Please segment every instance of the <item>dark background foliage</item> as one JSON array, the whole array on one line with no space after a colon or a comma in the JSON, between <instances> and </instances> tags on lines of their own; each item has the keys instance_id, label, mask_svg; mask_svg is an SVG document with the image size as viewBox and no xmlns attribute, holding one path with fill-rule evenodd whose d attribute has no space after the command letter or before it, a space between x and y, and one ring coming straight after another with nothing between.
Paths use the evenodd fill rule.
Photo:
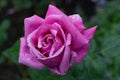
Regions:
<instances>
[{"instance_id":1,"label":"dark background foliage","mask_svg":"<svg viewBox=\"0 0 120 80\"><path fill-rule=\"evenodd\" d=\"M0 0L0 80L120 80L120 0ZM19 47L20 41L19 43L19 38L23 36L24 30L23 31L24 25L24 18L31 16L35 14L36 14L44 18L47 8L49 4L51 4L55 5L68 15L76 13L80 14L83 19L85 25L88 28L98 24L98 28L94 38L91 42L91 47L88 53L88 54L83 61L79 64L74 63L72 67L69 71L65 76L60 76L52 74L48 69L41 70L37 70L30 68L27 67L18 63Z\"/></svg>"}]
</instances>

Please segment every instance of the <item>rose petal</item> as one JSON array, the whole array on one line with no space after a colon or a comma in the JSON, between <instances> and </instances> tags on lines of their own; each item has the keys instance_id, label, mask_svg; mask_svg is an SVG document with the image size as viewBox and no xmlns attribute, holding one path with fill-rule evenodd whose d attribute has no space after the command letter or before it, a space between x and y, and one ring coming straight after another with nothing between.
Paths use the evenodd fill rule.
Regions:
<instances>
[{"instance_id":1,"label":"rose petal","mask_svg":"<svg viewBox=\"0 0 120 80\"><path fill-rule=\"evenodd\" d=\"M45 21L46 24L52 24L56 22L61 25L62 29L63 29L67 32L71 34L72 38L72 49L74 50L78 50L79 49L84 45L88 43L88 41L80 32L76 27L75 29L75 27L71 22L68 17L61 15L51 15L47 17Z\"/></svg>"},{"instance_id":2,"label":"rose petal","mask_svg":"<svg viewBox=\"0 0 120 80\"><path fill-rule=\"evenodd\" d=\"M60 64L61 60L63 54L62 53L64 49L64 45L52 56L51 56L43 58L39 58L39 59L41 62L42 63L46 66L50 68L54 68Z\"/></svg>"},{"instance_id":3,"label":"rose petal","mask_svg":"<svg viewBox=\"0 0 120 80\"><path fill-rule=\"evenodd\" d=\"M96 25L95 27L93 27L84 31L83 33L88 40L89 40L93 37L97 27Z\"/></svg>"},{"instance_id":4,"label":"rose petal","mask_svg":"<svg viewBox=\"0 0 120 80\"><path fill-rule=\"evenodd\" d=\"M33 53L38 59L39 57L46 57L38 50L36 48L38 46L38 43L37 42L38 40L40 40L39 38L41 38L42 41L42 38L44 36L44 34L49 32L49 27L45 25L41 25L39 28L32 32L31 34L29 34L29 36L27 37L27 43L28 43L28 45ZM40 47L40 44L39 44L39 47ZM40 42L39 42L40 43ZM35 43L36 43L36 44Z\"/></svg>"},{"instance_id":5,"label":"rose petal","mask_svg":"<svg viewBox=\"0 0 120 80\"><path fill-rule=\"evenodd\" d=\"M71 44L71 35L69 33L67 36L67 41L65 49L62 60L59 67L59 70L62 75L66 74L66 73L70 67L71 61L71 50L69 45Z\"/></svg>"},{"instance_id":6,"label":"rose petal","mask_svg":"<svg viewBox=\"0 0 120 80\"><path fill-rule=\"evenodd\" d=\"M70 15L69 18L73 21L82 22L82 18L78 15L80 14L72 14L74 15Z\"/></svg>"},{"instance_id":7,"label":"rose petal","mask_svg":"<svg viewBox=\"0 0 120 80\"><path fill-rule=\"evenodd\" d=\"M79 63L83 60L87 53L89 48L89 44L87 44L81 48L80 51L76 52L76 57L75 62Z\"/></svg>"},{"instance_id":8,"label":"rose petal","mask_svg":"<svg viewBox=\"0 0 120 80\"><path fill-rule=\"evenodd\" d=\"M54 35L52 34L46 34L43 38L42 43L41 41L42 45L42 46L40 50L43 55L44 53L47 57L49 54L49 52L51 48L53 43L54 43ZM39 41L39 43L40 43L40 42Z\"/></svg>"},{"instance_id":9,"label":"rose petal","mask_svg":"<svg viewBox=\"0 0 120 80\"><path fill-rule=\"evenodd\" d=\"M66 41L65 34L61 27L58 23L55 23L51 26L53 26L53 28L57 29L57 30L60 36L61 34L63 39L66 43Z\"/></svg>"},{"instance_id":10,"label":"rose petal","mask_svg":"<svg viewBox=\"0 0 120 80\"><path fill-rule=\"evenodd\" d=\"M28 66L38 69L40 69L44 68L44 65L37 60L31 53L29 50L29 49L26 43L25 38L21 38L20 52L19 57L19 63L21 63Z\"/></svg>"},{"instance_id":11,"label":"rose petal","mask_svg":"<svg viewBox=\"0 0 120 80\"><path fill-rule=\"evenodd\" d=\"M57 52L64 44L64 43L61 39L60 37L56 36L55 41L53 44L54 48L54 53L53 53L54 55L56 51Z\"/></svg>"},{"instance_id":12,"label":"rose petal","mask_svg":"<svg viewBox=\"0 0 120 80\"><path fill-rule=\"evenodd\" d=\"M50 29L50 31L56 38L57 32L57 31L53 29Z\"/></svg>"},{"instance_id":13,"label":"rose petal","mask_svg":"<svg viewBox=\"0 0 120 80\"><path fill-rule=\"evenodd\" d=\"M54 47L53 44L49 54L49 57L53 56L54 51Z\"/></svg>"},{"instance_id":14,"label":"rose petal","mask_svg":"<svg viewBox=\"0 0 120 80\"><path fill-rule=\"evenodd\" d=\"M41 44L42 40L39 36L38 41L38 46L36 47L41 48L42 48L42 42Z\"/></svg>"},{"instance_id":15,"label":"rose petal","mask_svg":"<svg viewBox=\"0 0 120 80\"><path fill-rule=\"evenodd\" d=\"M76 52L72 51L71 52L71 59L70 66L72 66L72 63L75 62L75 59L77 55L76 56Z\"/></svg>"},{"instance_id":16,"label":"rose petal","mask_svg":"<svg viewBox=\"0 0 120 80\"><path fill-rule=\"evenodd\" d=\"M55 23L52 25L55 30L57 31L57 36L56 34L54 45L53 43L54 49L54 53L53 54L58 50L59 50L62 45L66 42L65 34L60 25L56 23Z\"/></svg>"},{"instance_id":17,"label":"rose petal","mask_svg":"<svg viewBox=\"0 0 120 80\"><path fill-rule=\"evenodd\" d=\"M46 15L46 17L45 18L49 16L50 15L56 14L57 16L57 14L60 15L66 15L64 13L54 6L53 5L49 5Z\"/></svg>"},{"instance_id":18,"label":"rose petal","mask_svg":"<svg viewBox=\"0 0 120 80\"><path fill-rule=\"evenodd\" d=\"M53 73L61 75L65 75L71 65L73 61L70 61L74 59L72 58L75 57L71 54L71 50L69 45L71 44L71 36L68 32L67 38L67 42L66 45L62 59L60 65L57 67L49 69L53 72Z\"/></svg>"},{"instance_id":19,"label":"rose petal","mask_svg":"<svg viewBox=\"0 0 120 80\"><path fill-rule=\"evenodd\" d=\"M28 18L25 18L24 22L25 28L24 26L25 30L24 28L25 32L25 38L27 36L36 29L42 24L44 23L44 19L43 19L40 17L36 15L33 16Z\"/></svg>"},{"instance_id":20,"label":"rose petal","mask_svg":"<svg viewBox=\"0 0 120 80\"><path fill-rule=\"evenodd\" d=\"M53 68L50 68L50 71L55 74L62 75L57 68L57 67ZM64 74L63 73L63 75L64 75Z\"/></svg>"},{"instance_id":21,"label":"rose petal","mask_svg":"<svg viewBox=\"0 0 120 80\"><path fill-rule=\"evenodd\" d=\"M60 73L63 75L67 72L70 66L71 59L70 61L71 53L70 55L71 52L69 51L71 51L69 47L67 47L69 46L65 47L65 50L62 61L61 62L59 68Z\"/></svg>"},{"instance_id":22,"label":"rose petal","mask_svg":"<svg viewBox=\"0 0 120 80\"><path fill-rule=\"evenodd\" d=\"M71 44L72 38L71 34L69 33L68 32L67 37L66 46L69 46Z\"/></svg>"},{"instance_id":23,"label":"rose petal","mask_svg":"<svg viewBox=\"0 0 120 80\"><path fill-rule=\"evenodd\" d=\"M89 48L89 44L88 44L84 46L79 50L81 51L77 52L77 55L75 60L78 64L79 63L83 60L87 53ZM95 27L93 27L84 31L83 33L88 40L89 40L93 37L97 27L96 25Z\"/></svg>"},{"instance_id":24,"label":"rose petal","mask_svg":"<svg viewBox=\"0 0 120 80\"><path fill-rule=\"evenodd\" d=\"M81 32L85 29L85 27L83 23L82 18L78 15L80 14L73 14L75 15L70 15L69 17L77 29Z\"/></svg>"}]
</instances>

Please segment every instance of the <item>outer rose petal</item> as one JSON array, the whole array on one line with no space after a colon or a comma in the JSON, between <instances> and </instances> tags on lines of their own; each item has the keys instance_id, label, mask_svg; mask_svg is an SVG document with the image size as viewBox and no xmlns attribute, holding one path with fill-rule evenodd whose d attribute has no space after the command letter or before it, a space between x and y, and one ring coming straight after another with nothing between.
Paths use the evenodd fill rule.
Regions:
<instances>
[{"instance_id":1,"label":"outer rose petal","mask_svg":"<svg viewBox=\"0 0 120 80\"><path fill-rule=\"evenodd\" d=\"M88 40L89 40L93 37L97 27L96 25L95 27L93 27L84 31L83 33Z\"/></svg>"},{"instance_id":2,"label":"outer rose petal","mask_svg":"<svg viewBox=\"0 0 120 80\"><path fill-rule=\"evenodd\" d=\"M38 69L41 69L45 66L43 64L38 61L37 60L32 54L29 50L29 49L26 43L25 38L21 38L20 52L19 57L19 63L21 63L28 66Z\"/></svg>"},{"instance_id":3,"label":"outer rose petal","mask_svg":"<svg viewBox=\"0 0 120 80\"><path fill-rule=\"evenodd\" d=\"M81 51L77 52L76 53L76 57L75 62L79 63L83 60L86 55L89 48L89 44L88 44L84 46L79 50Z\"/></svg>"},{"instance_id":4,"label":"outer rose petal","mask_svg":"<svg viewBox=\"0 0 120 80\"><path fill-rule=\"evenodd\" d=\"M71 51L69 47L67 46L65 49L63 56L63 58L58 68L52 68L50 69L53 73L61 75L65 75L69 68L70 68L71 64L71 59L70 61L71 56L71 52L69 51Z\"/></svg>"},{"instance_id":5,"label":"outer rose petal","mask_svg":"<svg viewBox=\"0 0 120 80\"><path fill-rule=\"evenodd\" d=\"M54 15L52 14L59 15L66 15L64 13L54 6L50 5L49 5L46 15L47 18L49 15Z\"/></svg>"},{"instance_id":6,"label":"outer rose petal","mask_svg":"<svg viewBox=\"0 0 120 80\"><path fill-rule=\"evenodd\" d=\"M75 54L77 55L75 60L77 63L81 62L87 53L89 48L89 43L85 45L80 49L80 51ZM96 25L95 27L93 27L84 31L83 33L88 40L91 41L89 40L93 37L97 27Z\"/></svg>"},{"instance_id":7,"label":"outer rose petal","mask_svg":"<svg viewBox=\"0 0 120 80\"><path fill-rule=\"evenodd\" d=\"M68 33L67 38L66 45L62 59L60 65L59 64L58 68L50 69L52 72L60 75L65 75L68 70L70 67L72 63L71 59L72 61L74 56L71 54L71 50L69 45L71 44L71 35L69 34Z\"/></svg>"},{"instance_id":8,"label":"outer rose petal","mask_svg":"<svg viewBox=\"0 0 120 80\"><path fill-rule=\"evenodd\" d=\"M64 49L64 44L54 55L47 57L43 58L39 58L39 59L41 62L42 63L48 67L50 68L54 68L54 67L58 66L61 61L62 56L63 54L62 53Z\"/></svg>"},{"instance_id":9,"label":"outer rose petal","mask_svg":"<svg viewBox=\"0 0 120 80\"><path fill-rule=\"evenodd\" d=\"M71 62L70 64L71 60L70 61L71 56L71 51L69 46L68 45L65 49L64 56L63 54L63 59L62 59L59 69L60 67L60 73L63 75L67 72L70 67Z\"/></svg>"},{"instance_id":10,"label":"outer rose petal","mask_svg":"<svg viewBox=\"0 0 120 80\"><path fill-rule=\"evenodd\" d=\"M79 49L84 45L88 43L88 41L85 37L85 35L84 37L82 33L81 35L81 32L76 28L75 27L71 22L68 17L61 15L52 15L48 16L45 20L45 23L48 24L52 24L56 22L60 25L61 25L62 29L63 29L69 33L71 34L72 38L72 49L74 50L78 50Z\"/></svg>"},{"instance_id":11,"label":"outer rose petal","mask_svg":"<svg viewBox=\"0 0 120 80\"><path fill-rule=\"evenodd\" d=\"M80 30L81 33L85 28L84 23L83 25L82 18L78 15L80 14L73 14L75 15L70 15L69 17L77 29Z\"/></svg>"},{"instance_id":12,"label":"outer rose petal","mask_svg":"<svg viewBox=\"0 0 120 80\"><path fill-rule=\"evenodd\" d=\"M77 28L81 31L85 29L85 28L82 22L82 18L78 15L80 14L73 14L75 15L71 15L69 16L71 20ZM62 15L66 16L63 12L54 6L50 5L49 5L46 16L47 17L50 15L55 15L53 14L58 15Z\"/></svg>"},{"instance_id":13,"label":"outer rose petal","mask_svg":"<svg viewBox=\"0 0 120 80\"><path fill-rule=\"evenodd\" d=\"M33 16L28 18L25 18L24 22L25 28L24 26L25 30L24 28L25 32L25 38L27 36L36 29L42 24L44 23L44 19L43 19L36 15Z\"/></svg>"}]
</instances>

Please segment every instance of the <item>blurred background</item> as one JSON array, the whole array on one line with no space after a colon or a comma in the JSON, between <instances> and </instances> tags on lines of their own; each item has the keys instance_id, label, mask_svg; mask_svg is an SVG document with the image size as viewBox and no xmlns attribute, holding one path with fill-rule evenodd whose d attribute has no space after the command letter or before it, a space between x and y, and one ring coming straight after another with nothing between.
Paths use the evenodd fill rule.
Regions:
<instances>
[{"instance_id":1,"label":"blurred background","mask_svg":"<svg viewBox=\"0 0 120 80\"><path fill-rule=\"evenodd\" d=\"M0 0L0 80L120 80L120 0ZM40 70L36 70L27 67L18 63L19 47L20 41L19 43L19 38L23 36L24 36L24 18L29 17L35 14L36 14L44 18L45 15L49 4L55 5L65 13L68 15L75 14L75 13L80 14L80 15L83 19L83 21L87 28L97 25L98 25L98 28L95 34L94 38L91 42L91 46L89 51L88 54L83 61L79 64L74 63L72 68L70 70L65 76L61 76L53 75L48 69Z\"/></svg>"}]
</instances>

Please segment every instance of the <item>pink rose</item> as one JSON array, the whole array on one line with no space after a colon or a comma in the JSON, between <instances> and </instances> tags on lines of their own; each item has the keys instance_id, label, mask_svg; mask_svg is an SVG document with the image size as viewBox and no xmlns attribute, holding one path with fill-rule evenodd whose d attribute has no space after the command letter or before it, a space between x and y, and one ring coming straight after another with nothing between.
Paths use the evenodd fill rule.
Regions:
<instances>
[{"instance_id":1,"label":"pink rose","mask_svg":"<svg viewBox=\"0 0 120 80\"><path fill-rule=\"evenodd\" d=\"M42 18L36 15L33 16L28 18L25 18L24 22L25 28L25 36L21 38L20 52L19 57L19 63L32 67L32 68L41 69L45 67L48 67L53 73L61 75L65 75L68 70L71 66L73 62L77 62L78 63L82 61L85 56L88 50L89 46L90 40L93 36L96 29L96 26L86 30L82 21L81 17L77 14L72 15L68 16L66 15L54 6L50 5L49 6L45 19Z\"/></svg>"}]
</instances>

